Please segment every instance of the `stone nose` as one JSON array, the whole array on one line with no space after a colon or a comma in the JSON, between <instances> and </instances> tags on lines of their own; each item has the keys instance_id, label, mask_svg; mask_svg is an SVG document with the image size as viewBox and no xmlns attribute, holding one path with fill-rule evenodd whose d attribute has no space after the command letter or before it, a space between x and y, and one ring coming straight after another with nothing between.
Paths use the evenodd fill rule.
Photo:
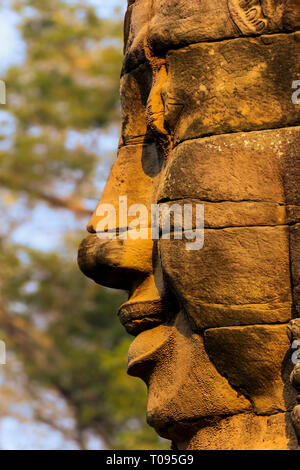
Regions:
<instances>
[{"instance_id":1,"label":"stone nose","mask_svg":"<svg viewBox=\"0 0 300 470\"><path fill-rule=\"evenodd\" d=\"M131 292L153 272L152 261L153 242L151 239L147 240L116 239L99 239L98 233L90 233L81 243L78 253L78 263L81 270L85 275L91 278L97 283L107 287L127 290Z\"/></svg>"}]
</instances>

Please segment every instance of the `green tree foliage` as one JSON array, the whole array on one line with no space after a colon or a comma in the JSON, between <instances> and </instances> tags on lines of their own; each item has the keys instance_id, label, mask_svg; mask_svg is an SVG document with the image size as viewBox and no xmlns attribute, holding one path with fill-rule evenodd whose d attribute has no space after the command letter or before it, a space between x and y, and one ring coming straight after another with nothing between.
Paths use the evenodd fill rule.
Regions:
<instances>
[{"instance_id":1,"label":"green tree foliage","mask_svg":"<svg viewBox=\"0 0 300 470\"><path fill-rule=\"evenodd\" d=\"M70 135L83 136L87 139L119 121L119 77L121 62L122 23L117 17L111 20L101 19L88 3L57 0L15 0L14 9L22 16L21 31L27 46L26 60L22 66L12 67L5 78L8 90L6 111L10 113L13 124L12 136L2 135L2 141L7 144L0 148L1 220L0 259L1 299L0 316L1 334L22 361L31 385L56 390L65 400L75 416L80 447L85 448L84 433L88 431L101 438L106 448L133 449L152 449L166 446L145 423L146 394L144 385L138 380L126 376L126 357L130 340L121 327L116 316L117 307L124 301L125 295L97 286L82 275L76 264L76 250L82 233L65 234L60 250L42 252L27 244L14 243L13 233L29 218L41 201L56 209L58 218L63 216L62 209L74 213L83 227L89 214L86 202L99 196L94 183L100 165L107 156L99 154L97 146L86 145L84 139L74 145L67 145Z\"/></svg>"}]
</instances>

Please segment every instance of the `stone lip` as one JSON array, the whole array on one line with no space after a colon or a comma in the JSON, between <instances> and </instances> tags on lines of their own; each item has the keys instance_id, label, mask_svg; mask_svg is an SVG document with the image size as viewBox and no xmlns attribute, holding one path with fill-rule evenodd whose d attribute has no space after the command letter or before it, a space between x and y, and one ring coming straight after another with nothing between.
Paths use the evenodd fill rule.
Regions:
<instances>
[{"instance_id":1,"label":"stone lip","mask_svg":"<svg viewBox=\"0 0 300 470\"><path fill-rule=\"evenodd\" d=\"M135 336L146 330L154 328L159 325L163 324L166 320L169 307L160 299L146 301L134 302L129 301L123 304L119 309L118 314L120 321L128 333Z\"/></svg>"}]
</instances>

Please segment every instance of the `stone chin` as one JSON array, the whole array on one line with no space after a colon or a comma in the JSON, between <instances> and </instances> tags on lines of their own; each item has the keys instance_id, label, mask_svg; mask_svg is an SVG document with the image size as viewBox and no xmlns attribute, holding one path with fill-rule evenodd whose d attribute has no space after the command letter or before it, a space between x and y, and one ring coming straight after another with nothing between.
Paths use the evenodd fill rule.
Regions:
<instances>
[{"instance_id":1,"label":"stone chin","mask_svg":"<svg viewBox=\"0 0 300 470\"><path fill-rule=\"evenodd\" d=\"M130 348L128 358L128 374L143 378L148 388L147 422L152 426L164 437L172 438L169 433L170 428L174 428L175 422L178 429L181 424L188 422L197 424L205 418L221 415L233 414L251 409L251 404L246 398L230 387L226 379L220 375L210 361L205 349L202 335L193 333L184 315L181 311L170 325L162 325L139 334L133 342Z\"/></svg>"},{"instance_id":2,"label":"stone chin","mask_svg":"<svg viewBox=\"0 0 300 470\"><path fill-rule=\"evenodd\" d=\"M282 363L285 359L277 355L285 354L289 347L285 326L274 326L273 331L263 327L220 328L208 330L203 334L192 332L188 318L183 312L179 312L174 321L140 333L133 342L130 348L128 358L128 374L143 378L148 388L147 422L162 436L171 439L189 424L191 433L227 416L249 413L256 417L286 412L287 408L292 408L296 395L286 393L284 382L288 379L289 368L282 374ZM268 345L264 349L264 337Z\"/></svg>"}]
</instances>

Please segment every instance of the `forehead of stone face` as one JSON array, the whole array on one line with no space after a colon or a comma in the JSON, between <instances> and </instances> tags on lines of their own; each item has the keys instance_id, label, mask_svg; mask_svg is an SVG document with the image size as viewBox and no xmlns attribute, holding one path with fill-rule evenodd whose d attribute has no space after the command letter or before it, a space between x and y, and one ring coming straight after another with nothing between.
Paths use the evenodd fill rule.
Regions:
<instances>
[{"instance_id":1,"label":"forehead of stone face","mask_svg":"<svg viewBox=\"0 0 300 470\"><path fill-rule=\"evenodd\" d=\"M193 2L184 0L151 0L129 1L125 22L125 37L126 47L125 64L126 68L134 67L137 63L144 61L146 56L145 45L150 46L154 53L161 54L172 48L189 44L248 35L277 32L297 29L300 24L300 0L198 0Z\"/></svg>"}]
</instances>

